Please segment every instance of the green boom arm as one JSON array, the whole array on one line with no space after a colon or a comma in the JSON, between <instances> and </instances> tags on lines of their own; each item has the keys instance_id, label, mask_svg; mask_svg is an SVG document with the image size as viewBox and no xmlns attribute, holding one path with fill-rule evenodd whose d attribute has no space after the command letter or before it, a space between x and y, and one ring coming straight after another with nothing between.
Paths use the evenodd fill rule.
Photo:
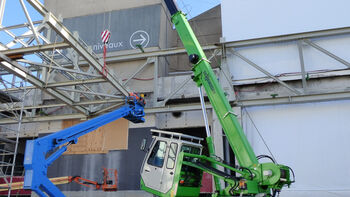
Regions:
<instances>
[{"instance_id":1,"label":"green boom arm","mask_svg":"<svg viewBox=\"0 0 350 197\"><path fill-rule=\"evenodd\" d=\"M171 15L171 19L190 58L190 62L194 65L192 69L194 74L193 80L195 81L198 87L203 86L221 124L230 145L240 166L249 170L252 174L252 178L247 178L255 185L247 189L249 194L263 193L270 194L270 188L275 192L272 193L278 192L286 185L290 185L293 181L290 180L290 168L283 165L272 163L259 163L254 152L247 139L225 95L223 90L218 81L203 51L184 14L178 10L174 0L164 0ZM209 143L209 151L213 151L213 147ZM211 137L208 137L207 141L211 142ZM219 184L216 184L218 190Z\"/></svg>"},{"instance_id":2,"label":"green boom arm","mask_svg":"<svg viewBox=\"0 0 350 197\"><path fill-rule=\"evenodd\" d=\"M194 54L198 56L198 62L195 62L194 66L192 69L194 73L194 77L193 79L197 84L199 86L203 85L211 103L219 119L227 138L240 165L246 167L252 166L254 164L258 164L256 157L236 117L233 112L231 107L212 69L200 45L187 20L185 16L182 12L179 11L172 15L172 21L175 25L177 31L187 51L188 55Z\"/></svg>"}]
</instances>

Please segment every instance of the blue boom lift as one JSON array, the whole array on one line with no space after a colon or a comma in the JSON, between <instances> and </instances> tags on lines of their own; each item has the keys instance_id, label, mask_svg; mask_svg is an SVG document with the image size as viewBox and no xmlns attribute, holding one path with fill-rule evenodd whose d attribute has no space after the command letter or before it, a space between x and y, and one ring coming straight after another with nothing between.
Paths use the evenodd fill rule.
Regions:
<instances>
[{"instance_id":1,"label":"blue boom lift","mask_svg":"<svg viewBox=\"0 0 350 197\"><path fill-rule=\"evenodd\" d=\"M50 196L55 197L64 197L64 194L47 178L47 167L51 164L67 150L67 146L77 143L78 138L100 127L120 118L124 118L134 123L142 123L145 121L144 116L144 107L145 103L143 97L135 94L131 93L125 100L125 105L118 109L109 113L99 116L95 118L46 136L32 140L27 141L24 162L25 173L24 182L24 189L29 189L35 192L42 197Z\"/></svg>"}]
</instances>

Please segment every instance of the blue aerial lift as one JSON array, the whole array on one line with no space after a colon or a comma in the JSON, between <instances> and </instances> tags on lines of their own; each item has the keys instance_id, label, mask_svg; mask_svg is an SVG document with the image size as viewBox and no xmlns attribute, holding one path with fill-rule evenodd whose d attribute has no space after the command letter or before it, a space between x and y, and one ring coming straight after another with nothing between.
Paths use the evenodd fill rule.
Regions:
<instances>
[{"instance_id":1,"label":"blue aerial lift","mask_svg":"<svg viewBox=\"0 0 350 197\"><path fill-rule=\"evenodd\" d=\"M100 116L49 135L33 140L28 140L26 145L24 163L25 172L24 183L24 189L29 189L35 192L42 197L50 196L55 197L64 197L64 194L47 178L47 172L48 166L64 153L69 145L77 143L78 138L100 127L120 118L124 118L134 123L141 123L145 122L144 115L144 108L145 102L143 96L131 93L125 100L125 105L118 109L109 113Z\"/></svg>"}]
</instances>

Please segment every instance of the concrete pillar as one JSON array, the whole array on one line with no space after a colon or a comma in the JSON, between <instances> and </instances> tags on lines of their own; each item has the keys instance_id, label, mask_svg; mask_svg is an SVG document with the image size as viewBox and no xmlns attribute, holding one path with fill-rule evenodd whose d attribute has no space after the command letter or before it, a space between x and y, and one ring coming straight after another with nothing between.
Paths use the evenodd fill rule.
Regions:
<instances>
[{"instance_id":1,"label":"concrete pillar","mask_svg":"<svg viewBox=\"0 0 350 197\"><path fill-rule=\"evenodd\" d=\"M224 159L223 139L222 132L222 127L220 122L217 116L216 115L214 110L211 110L212 114L212 134L215 150L215 154L222 159ZM218 169L222 171L224 171L224 168L220 166L218 166ZM221 180L221 187L225 186L224 182L225 181ZM214 187L215 189L215 186Z\"/></svg>"}]
</instances>

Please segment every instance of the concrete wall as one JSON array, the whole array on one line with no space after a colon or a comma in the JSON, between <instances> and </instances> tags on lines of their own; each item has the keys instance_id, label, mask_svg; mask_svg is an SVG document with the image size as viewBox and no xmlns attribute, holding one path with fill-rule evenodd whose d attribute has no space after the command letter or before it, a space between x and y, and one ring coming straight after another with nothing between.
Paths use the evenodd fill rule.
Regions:
<instances>
[{"instance_id":1,"label":"concrete wall","mask_svg":"<svg viewBox=\"0 0 350 197\"><path fill-rule=\"evenodd\" d=\"M346 0L325 0L321 1L317 0L310 0L306 1L302 0L289 0L285 1L273 0L267 0L263 1L257 0L244 1L238 0L222 0L223 34L227 41L233 41L266 37L297 33L304 32L343 27L349 26L350 24L349 20L350 14L346 8L350 6L350 2Z\"/></svg>"},{"instance_id":2,"label":"concrete wall","mask_svg":"<svg viewBox=\"0 0 350 197\"><path fill-rule=\"evenodd\" d=\"M241 54L274 75L279 75L291 73L299 73L301 72L297 43L293 41L291 42L287 42L272 44L268 44L249 47L243 47L239 49L239 53ZM303 43L302 47L304 56L305 71L310 73L331 70L338 70L347 68L346 66L312 47ZM313 40L313 42L334 54L348 61L350 60L350 56L347 52L350 48L349 41L350 43L350 38L347 34L343 36L336 36ZM264 77L265 75L236 56L231 54L228 52L227 56L230 70L235 80L250 79L255 78Z\"/></svg>"},{"instance_id":3,"label":"concrete wall","mask_svg":"<svg viewBox=\"0 0 350 197\"><path fill-rule=\"evenodd\" d=\"M259 131L279 163L287 165L294 169L296 177L296 182L291 188L281 192L281 196L305 197L310 196L349 196L349 158L344 156L349 148L347 141L342 139L348 139L348 122L345 117L347 117L350 99L345 99L340 101L332 100L325 102L312 102L301 104L273 105L243 108L242 115L243 127L252 146L257 155L264 154L271 155L264 144L258 133ZM223 36L227 42L240 40L260 38L349 26L350 24L347 19L349 14L344 7L350 3L346 1L280 1L271 0L265 1L256 1L222 0ZM279 77L293 87L299 90L304 94L311 94L333 92L346 92L349 82L347 67L329 56L304 43L301 45L305 68L309 77L303 89L301 81L301 68L297 41L287 41L268 44L262 44L234 48L237 52L273 75ZM277 97L294 95L292 93L240 58L227 51L227 65L233 78L233 85L236 91L238 99L244 99L271 98L274 93ZM345 60L350 62L350 56L345 52L349 50L350 36L348 34L309 39L314 43Z\"/></svg>"},{"instance_id":4,"label":"concrete wall","mask_svg":"<svg viewBox=\"0 0 350 197\"><path fill-rule=\"evenodd\" d=\"M222 35L221 18L221 6L219 5L189 20L189 22L197 38L202 46L206 45L211 44L219 43ZM188 60L188 55L181 55L169 58L170 63L169 70L171 72L187 71L191 70L191 66ZM176 40L174 40L173 47L184 47L176 31L174 30ZM212 66L215 67L219 66L220 62L218 59L212 59ZM208 51L210 52L206 52L207 57L211 56L212 51Z\"/></svg>"},{"instance_id":5,"label":"concrete wall","mask_svg":"<svg viewBox=\"0 0 350 197\"><path fill-rule=\"evenodd\" d=\"M312 196L327 197L331 195L335 196L344 197L350 195L350 159L348 152L350 145L347 140L350 138L348 118L350 114L350 100L335 101L301 104L252 107L247 108L242 111L243 127L252 146L257 155L264 154L270 155L258 133L259 131L278 162L289 166L295 171L296 181L290 189L282 190L281 196L288 197L301 197ZM254 128L258 127L258 131Z\"/></svg>"},{"instance_id":6,"label":"concrete wall","mask_svg":"<svg viewBox=\"0 0 350 197\"><path fill-rule=\"evenodd\" d=\"M131 8L139 7L161 3L161 0L117 0L119 1L113 0L102 0L98 1L92 0L73 0L75 1L69 0L44 0L45 2L44 4L46 8L48 8L53 14L57 16L61 15L64 18L68 18L72 17L88 15L93 14L106 12L114 10L119 10Z\"/></svg>"},{"instance_id":7,"label":"concrete wall","mask_svg":"<svg viewBox=\"0 0 350 197\"><path fill-rule=\"evenodd\" d=\"M140 53L140 49L132 49L130 42L133 32L140 30L146 31L150 36L149 45L143 47L145 51L156 51L170 47L175 35L166 12L161 0L125 1L127 0L117 1L65 1L45 0L46 7L56 15L62 14L64 24L68 25L69 31L77 31L80 37L93 49L97 49L98 45L102 46L100 35L101 30L110 28L111 34L111 43L119 46L107 49L107 59L131 53ZM149 64L144 70L128 83L127 87L131 91L141 92L145 93L153 91L153 85L154 71L153 64ZM121 80L125 80L147 60L132 61L119 63L115 63L107 61L107 64ZM158 76L167 76L169 63L162 56L158 61ZM114 93L114 89L108 85L104 85L108 92ZM98 56L102 58L102 48L94 51ZM152 9L156 9L156 11L150 15L146 11ZM100 89L100 86L96 86L95 89ZM56 77L55 80L63 80Z\"/></svg>"}]
</instances>

